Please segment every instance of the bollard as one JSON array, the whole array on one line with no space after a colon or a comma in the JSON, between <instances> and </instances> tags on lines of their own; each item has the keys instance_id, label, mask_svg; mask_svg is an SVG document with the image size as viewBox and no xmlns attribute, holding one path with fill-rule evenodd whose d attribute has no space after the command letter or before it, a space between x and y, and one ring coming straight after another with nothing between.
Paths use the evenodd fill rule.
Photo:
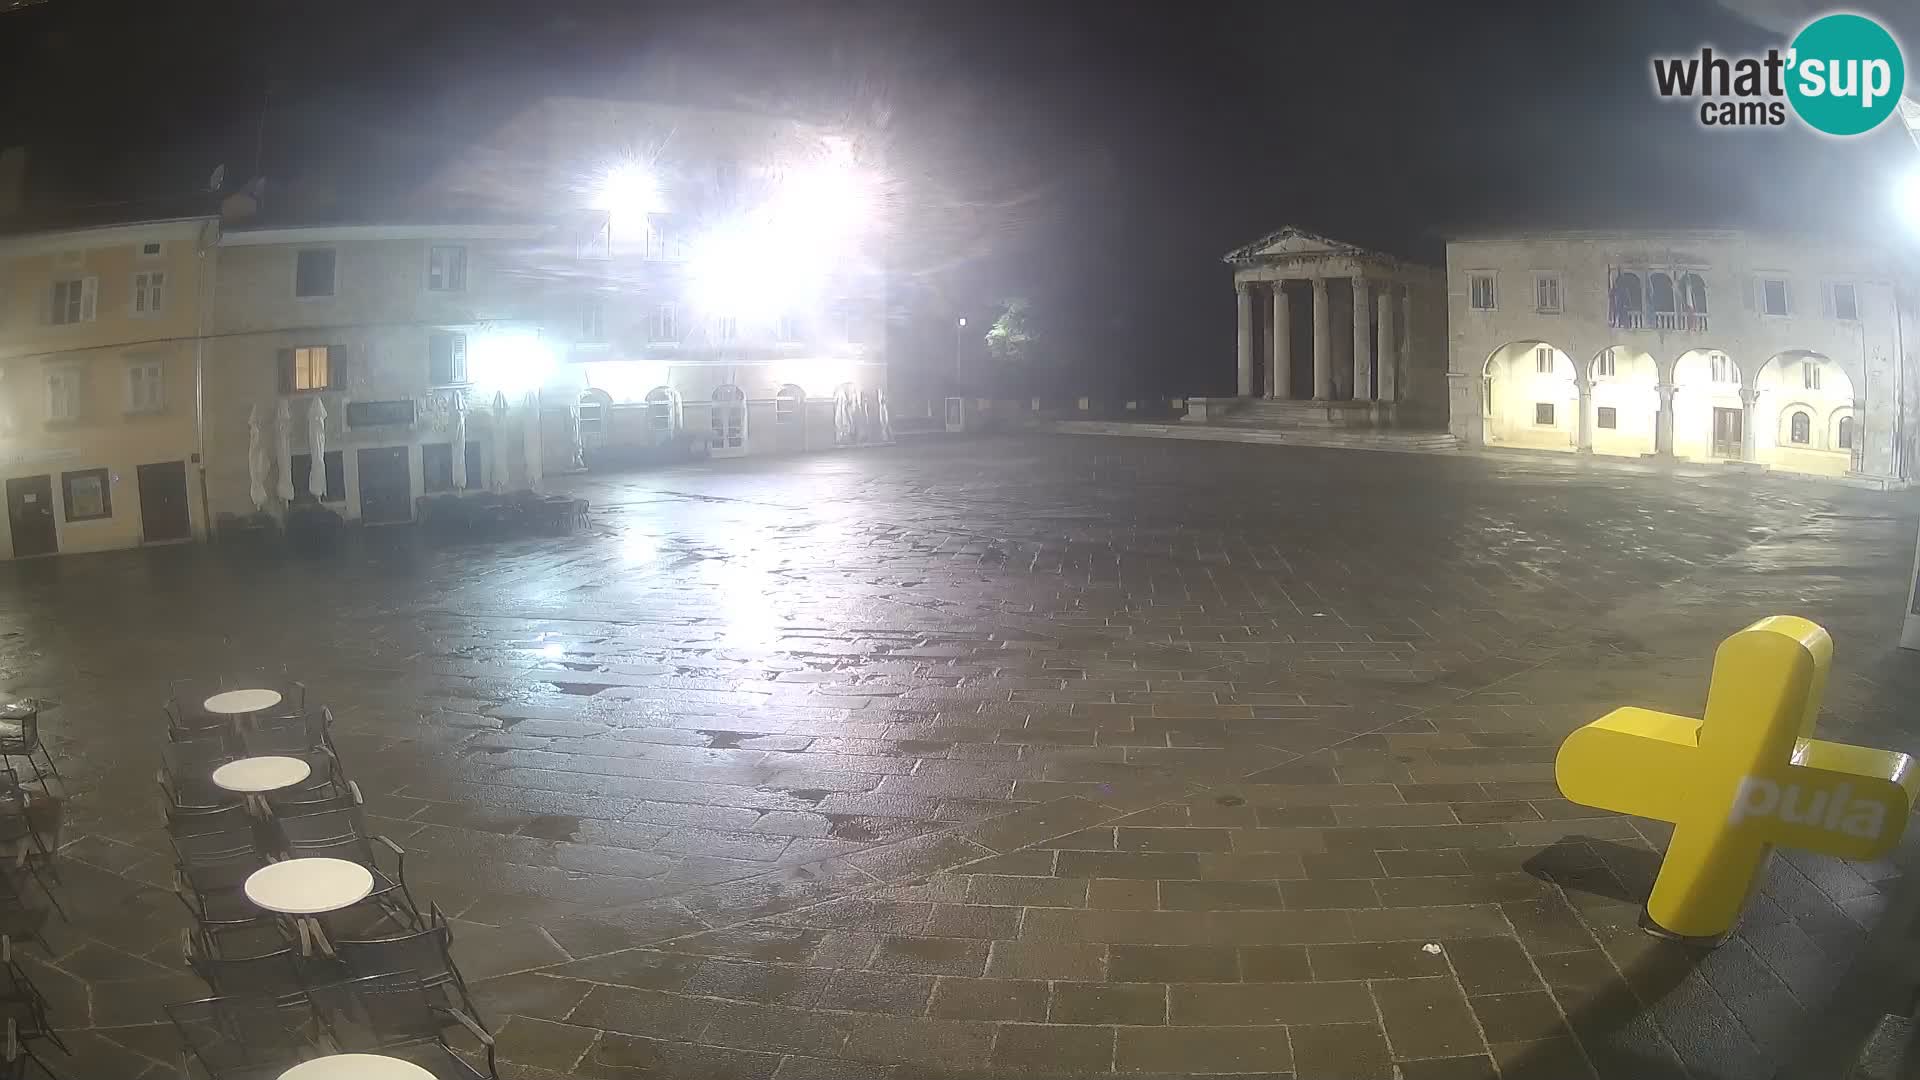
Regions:
<instances>
[{"instance_id":1,"label":"bollard","mask_svg":"<svg viewBox=\"0 0 1920 1080\"><path fill-rule=\"evenodd\" d=\"M1675 829L1646 908L1648 922L1680 938L1718 938L1732 929L1775 844L1862 861L1881 857L1898 845L1920 783L1912 759L1906 754L1811 739L1830 665L1833 643L1823 628L1801 617L1766 617L1724 641L1716 653L1703 720L1627 706L1572 732L1556 755L1556 779L1566 799L1589 806L1671 822Z\"/></svg>"}]
</instances>

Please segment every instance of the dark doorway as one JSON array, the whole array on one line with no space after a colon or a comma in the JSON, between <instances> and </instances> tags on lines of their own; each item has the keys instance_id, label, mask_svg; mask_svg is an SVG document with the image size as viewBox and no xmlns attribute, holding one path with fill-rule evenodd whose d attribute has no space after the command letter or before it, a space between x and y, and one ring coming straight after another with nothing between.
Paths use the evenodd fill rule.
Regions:
<instances>
[{"instance_id":1,"label":"dark doorway","mask_svg":"<svg viewBox=\"0 0 1920 1080\"><path fill-rule=\"evenodd\" d=\"M8 479L6 486L7 502L14 557L25 557L57 552L57 540L50 475Z\"/></svg>"},{"instance_id":2,"label":"dark doorway","mask_svg":"<svg viewBox=\"0 0 1920 1080\"><path fill-rule=\"evenodd\" d=\"M407 446L358 450L358 462L361 517L364 524L380 524L412 521L412 510Z\"/></svg>"},{"instance_id":3,"label":"dark doorway","mask_svg":"<svg viewBox=\"0 0 1920 1080\"><path fill-rule=\"evenodd\" d=\"M1742 456L1743 431L1742 426L1742 409L1716 407L1713 411L1712 452L1715 456L1737 458Z\"/></svg>"},{"instance_id":4,"label":"dark doorway","mask_svg":"<svg viewBox=\"0 0 1920 1080\"><path fill-rule=\"evenodd\" d=\"M143 540L149 543L187 539L191 537L191 525L185 465L182 461L138 465L137 471Z\"/></svg>"}]
</instances>

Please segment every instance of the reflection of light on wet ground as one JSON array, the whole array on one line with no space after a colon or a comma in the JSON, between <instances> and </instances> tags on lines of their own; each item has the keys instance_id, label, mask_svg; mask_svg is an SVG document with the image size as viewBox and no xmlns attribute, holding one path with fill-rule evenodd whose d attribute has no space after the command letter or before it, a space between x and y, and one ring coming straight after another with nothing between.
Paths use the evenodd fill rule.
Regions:
<instances>
[{"instance_id":1,"label":"reflection of light on wet ground","mask_svg":"<svg viewBox=\"0 0 1920 1080\"><path fill-rule=\"evenodd\" d=\"M622 537L618 554L622 564L631 566L648 564L654 561L659 552L658 537L639 531L630 531Z\"/></svg>"}]
</instances>

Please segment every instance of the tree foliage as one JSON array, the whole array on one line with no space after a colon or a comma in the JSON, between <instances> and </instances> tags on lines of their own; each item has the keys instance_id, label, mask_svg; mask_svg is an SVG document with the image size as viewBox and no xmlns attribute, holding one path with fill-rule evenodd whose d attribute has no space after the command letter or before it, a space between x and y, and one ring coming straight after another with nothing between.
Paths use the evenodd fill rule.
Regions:
<instances>
[{"instance_id":1,"label":"tree foliage","mask_svg":"<svg viewBox=\"0 0 1920 1080\"><path fill-rule=\"evenodd\" d=\"M987 332L985 338L989 352L1002 366L1025 370L1035 361L1036 339L1027 301L1021 297L1005 301L1001 312Z\"/></svg>"}]
</instances>

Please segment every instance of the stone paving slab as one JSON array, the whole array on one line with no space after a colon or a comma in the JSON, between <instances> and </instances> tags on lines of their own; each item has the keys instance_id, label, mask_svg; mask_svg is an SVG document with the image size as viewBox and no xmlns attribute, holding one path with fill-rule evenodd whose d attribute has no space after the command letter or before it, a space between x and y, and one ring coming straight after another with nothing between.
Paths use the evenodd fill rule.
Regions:
<instances>
[{"instance_id":1,"label":"stone paving slab","mask_svg":"<svg viewBox=\"0 0 1920 1080\"><path fill-rule=\"evenodd\" d=\"M570 539L436 548L378 529L329 560L223 562L216 550L164 549L5 566L0 662L8 690L62 700L46 724L75 790L64 851L71 918L32 962L87 1076L168 1076L177 1058L158 1006L205 994L178 961L179 906L151 783L169 678L285 666L337 712L341 752L377 826L407 849L410 883L456 917L456 952L516 1077L978 1077L995 1076L1602 1077L1766 1075L1795 1054L1883 908L1899 866L1781 857L1736 937L1705 955L1647 937L1635 927L1665 828L1565 803L1552 785L1551 753L1564 733L1620 703L1697 711L1717 641L1759 615L1792 610L1830 626L1839 644L1824 733L1911 751L1916 664L1890 647L1916 516L1909 500L1755 477L1662 480L1534 462L1032 437L577 479L596 507L594 528Z\"/></svg>"}]
</instances>

